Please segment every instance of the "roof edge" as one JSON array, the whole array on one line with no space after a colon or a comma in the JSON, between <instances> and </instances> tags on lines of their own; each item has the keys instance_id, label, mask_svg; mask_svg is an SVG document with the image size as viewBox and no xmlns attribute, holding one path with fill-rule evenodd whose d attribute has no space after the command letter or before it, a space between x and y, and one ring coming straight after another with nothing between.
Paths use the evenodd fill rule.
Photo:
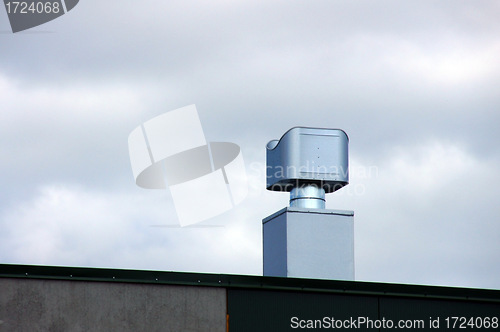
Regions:
<instances>
[{"instance_id":1,"label":"roof edge","mask_svg":"<svg viewBox=\"0 0 500 332\"><path fill-rule=\"evenodd\" d=\"M292 278L249 275L239 275L164 271L103 268L56 266L4 264L0 264L0 278L45 279L75 281L108 282L153 284L216 287L290 291L350 294L373 296L404 297L435 299L445 299L500 303L500 290L489 289L436 286L355 281Z\"/></svg>"}]
</instances>

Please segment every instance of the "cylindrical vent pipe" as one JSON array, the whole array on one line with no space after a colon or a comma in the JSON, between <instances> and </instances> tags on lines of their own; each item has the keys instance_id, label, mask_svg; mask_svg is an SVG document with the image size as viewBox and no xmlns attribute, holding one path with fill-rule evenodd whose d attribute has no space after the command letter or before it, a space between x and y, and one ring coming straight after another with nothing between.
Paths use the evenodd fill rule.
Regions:
<instances>
[{"instance_id":1,"label":"cylindrical vent pipe","mask_svg":"<svg viewBox=\"0 0 500 332\"><path fill-rule=\"evenodd\" d=\"M325 209L325 189L321 188L314 184L311 184L293 188L290 193L290 207L305 208L321 209Z\"/></svg>"}]
</instances>

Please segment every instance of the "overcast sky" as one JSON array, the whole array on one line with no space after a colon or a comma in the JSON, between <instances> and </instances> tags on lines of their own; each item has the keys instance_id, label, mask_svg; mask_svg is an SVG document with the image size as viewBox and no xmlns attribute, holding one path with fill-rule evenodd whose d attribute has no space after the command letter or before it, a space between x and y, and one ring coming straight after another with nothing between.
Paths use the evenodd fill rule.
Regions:
<instances>
[{"instance_id":1,"label":"overcast sky","mask_svg":"<svg viewBox=\"0 0 500 332\"><path fill-rule=\"evenodd\" d=\"M288 194L265 191L265 144L296 125L345 129L350 139L350 185L327 197L327 208L355 210L355 263L357 280L489 288L500 289L500 19L500 1L331 1L164 1L82 0L72 11L51 22L13 35L4 9L0 8L0 263L103 267L246 274L262 274L262 219L288 205ZM208 221L224 227L194 229L161 227L178 223L169 191L143 189L135 185L129 159L127 141L129 133L140 124L162 113L195 103L208 141L234 142L241 147L249 178L249 195L237 208Z\"/></svg>"}]
</instances>

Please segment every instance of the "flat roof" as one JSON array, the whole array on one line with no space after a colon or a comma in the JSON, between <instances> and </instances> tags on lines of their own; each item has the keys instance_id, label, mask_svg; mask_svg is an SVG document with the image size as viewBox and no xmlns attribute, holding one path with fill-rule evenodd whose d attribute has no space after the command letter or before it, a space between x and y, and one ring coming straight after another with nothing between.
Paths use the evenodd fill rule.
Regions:
<instances>
[{"instance_id":1,"label":"flat roof","mask_svg":"<svg viewBox=\"0 0 500 332\"><path fill-rule=\"evenodd\" d=\"M452 287L371 282L315 279L292 278L245 275L217 274L143 270L55 266L0 264L0 277L7 278L38 279L66 280L71 281L88 281L157 284L232 288L274 290L302 292L332 293L400 297L437 299L446 299L500 303L500 290Z\"/></svg>"}]
</instances>

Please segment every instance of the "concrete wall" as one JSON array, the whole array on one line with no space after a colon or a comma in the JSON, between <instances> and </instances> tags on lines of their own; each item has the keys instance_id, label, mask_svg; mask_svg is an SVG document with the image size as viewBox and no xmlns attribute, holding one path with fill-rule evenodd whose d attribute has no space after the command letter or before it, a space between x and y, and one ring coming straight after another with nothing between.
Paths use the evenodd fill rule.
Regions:
<instances>
[{"instance_id":1,"label":"concrete wall","mask_svg":"<svg viewBox=\"0 0 500 332\"><path fill-rule=\"evenodd\" d=\"M185 332L204 331L226 331L226 288L123 283L103 282L0 278L0 331L149 331L181 331Z\"/></svg>"}]
</instances>

